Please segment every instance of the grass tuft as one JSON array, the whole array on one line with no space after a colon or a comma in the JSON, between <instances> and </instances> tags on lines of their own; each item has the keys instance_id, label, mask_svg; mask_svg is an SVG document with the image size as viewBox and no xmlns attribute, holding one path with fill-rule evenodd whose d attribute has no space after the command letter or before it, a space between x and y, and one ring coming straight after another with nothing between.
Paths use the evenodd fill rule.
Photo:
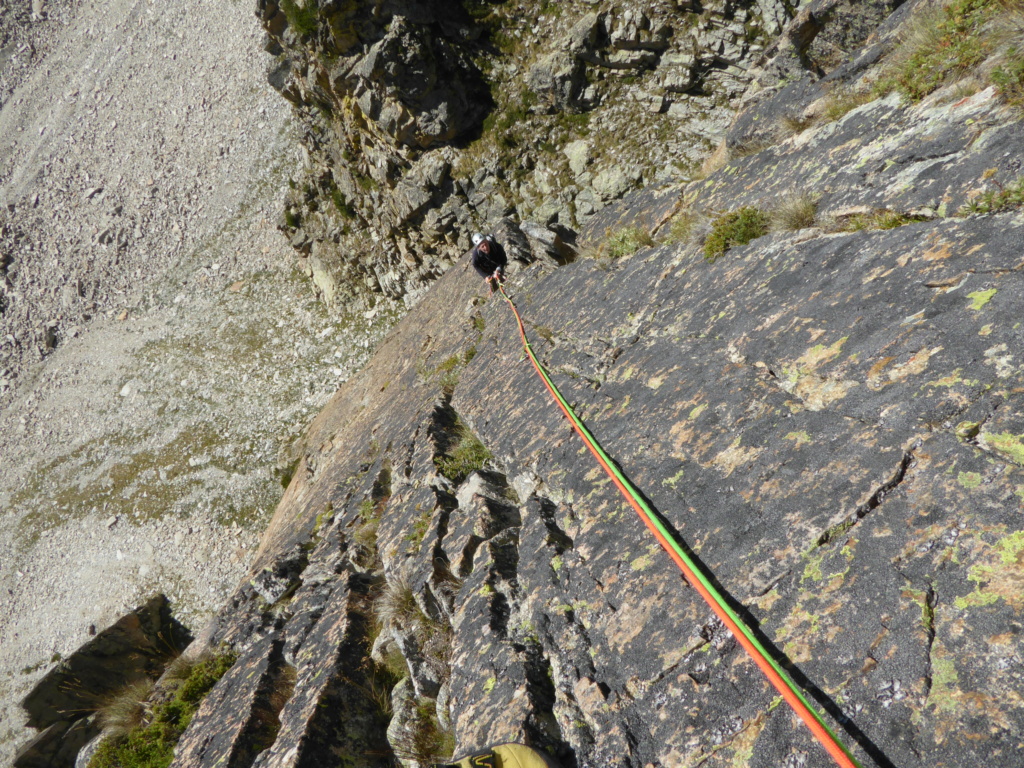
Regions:
<instances>
[{"instance_id":1,"label":"grass tuft","mask_svg":"<svg viewBox=\"0 0 1024 768\"><path fill-rule=\"evenodd\" d=\"M957 216L965 216L973 214L984 214L997 212L1024 205L1024 177L1019 177L1017 180L996 190L984 193L962 207L957 212Z\"/></svg>"},{"instance_id":2,"label":"grass tuft","mask_svg":"<svg viewBox=\"0 0 1024 768\"><path fill-rule=\"evenodd\" d=\"M821 116L822 121L826 123L837 121L853 110L871 101L873 97L871 93L847 88L833 88L827 93Z\"/></svg>"},{"instance_id":3,"label":"grass tuft","mask_svg":"<svg viewBox=\"0 0 1024 768\"><path fill-rule=\"evenodd\" d=\"M428 698L420 698L413 709L412 715L401 735L392 746L396 756L403 760L429 764L435 764L452 758L455 746L454 735L441 727L436 711L436 702Z\"/></svg>"},{"instance_id":4,"label":"grass tuft","mask_svg":"<svg viewBox=\"0 0 1024 768\"><path fill-rule=\"evenodd\" d=\"M487 462L493 458L492 454L472 432L465 423L459 420L455 426L456 440L444 456L435 457L434 462L439 473L458 485L473 471L483 469Z\"/></svg>"},{"instance_id":5,"label":"grass tuft","mask_svg":"<svg viewBox=\"0 0 1024 768\"><path fill-rule=\"evenodd\" d=\"M779 120L779 128L782 138L788 138L800 134L814 125L817 120L813 117L805 117L791 114L782 116Z\"/></svg>"},{"instance_id":6,"label":"grass tuft","mask_svg":"<svg viewBox=\"0 0 1024 768\"><path fill-rule=\"evenodd\" d=\"M880 95L896 90L912 102L917 102L940 87L963 76L983 61L993 50L994 38L985 32L986 25L997 11L999 4L989 0L954 0L944 7L912 16L900 44L887 71L875 85L874 92Z\"/></svg>"},{"instance_id":7,"label":"grass tuft","mask_svg":"<svg viewBox=\"0 0 1024 768\"><path fill-rule=\"evenodd\" d=\"M613 233L609 234L606 243L608 255L614 260L636 252L642 247L650 247L655 243L647 230L637 226L632 226L620 229Z\"/></svg>"},{"instance_id":8,"label":"grass tuft","mask_svg":"<svg viewBox=\"0 0 1024 768\"><path fill-rule=\"evenodd\" d=\"M313 0L307 0L301 5L295 0L280 0L280 7L291 27L299 34L305 36L310 36L317 30L318 22L317 3Z\"/></svg>"},{"instance_id":9,"label":"grass tuft","mask_svg":"<svg viewBox=\"0 0 1024 768\"><path fill-rule=\"evenodd\" d=\"M865 230L883 230L894 229L905 225L928 220L927 216L909 214L887 209L879 209L866 213L856 214L845 218L831 226L830 231L841 232L855 232Z\"/></svg>"},{"instance_id":10,"label":"grass tuft","mask_svg":"<svg viewBox=\"0 0 1024 768\"><path fill-rule=\"evenodd\" d=\"M97 711L100 726L113 737L122 737L132 730L144 724L148 713L149 701L155 685L152 680L144 679L128 685L105 701Z\"/></svg>"},{"instance_id":11,"label":"grass tuft","mask_svg":"<svg viewBox=\"0 0 1024 768\"><path fill-rule=\"evenodd\" d=\"M1009 104L1016 107L1024 107L1024 48L1011 47L1007 52L1005 59L1002 64L993 70L990 76L993 83L1004 100Z\"/></svg>"},{"instance_id":12,"label":"grass tuft","mask_svg":"<svg viewBox=\"0 0 1024 768\"><path fill-rule=\"evenodd\" d=\"M747 206L720 216L713 221L711 231L704 243L704 257L709 263L713 263L731 247L745 244L768 233L771 221L768 214L754 207Z\"/></svg>"},{"instance_id":13,"label":"grass tuft","mask_svg":"<svg viewBox=\"0 0 1024 768\"><path fill-rule=\"evenodd\" d=\"M771 228L775 231L793 231L813 227L816 223L818 203L815 196L805 193L797 193L783 199L776 208L771 211Z\"/></svg>"}]
</instances>

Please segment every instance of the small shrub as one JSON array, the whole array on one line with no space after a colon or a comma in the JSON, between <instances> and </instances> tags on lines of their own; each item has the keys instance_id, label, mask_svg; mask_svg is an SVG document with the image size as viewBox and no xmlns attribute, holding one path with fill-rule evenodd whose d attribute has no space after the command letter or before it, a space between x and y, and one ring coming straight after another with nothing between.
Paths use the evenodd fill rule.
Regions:
<instances>
[{"instance_id":1,"label":"small shrub","mask_svg":"<svg viewBox=\"0 0 1024 768\"><path fill-rule=\"evenodd\" d=\"M983 214L996 212L1024 205L1024 177L1020 177L1014 182L997 190L984 193L959 209L956 215L963 216L974 214Z\"/></svg>"},{"instance_id":2,"label":"small shrub","mask_svg":"<svg viewBox=\"0 0 1024 768\"><path fill-rule=\"evenodd\" d=\"M634 253L642 247L650 247L654 242L647 230L637 226L622 228L608 236L607 245L607 253L612 258L619 258Z\"/></svg>"},{"instance_id":3,"label":"small shrub","mask_svg":"<svg viewBox=\"0 0 1024 768\"><path fill-rule=\"evenodd\" d=\"M305 36L311 35L316 31L318 24L317 6L315 0L306 0L302 6L295 0L280 0L280 7L291 27L299 34Z\"/></svg>"},{"instance_id":4,"label":"small shrub","mask_svg":"<svg viewBox=\"0 0 1024 768\"><path fill-rule=\"evenodd\" d=\"M771 213L771 226L774 231L793 231L814 226L816 222L818 203L814 196L807 194L794 194L783 200Z\"/></svg>"},{"instance_id":5,"label":"small shrub","mask_svg":"<svg viewBox=\"0 0 1024 768\"><path fill-rule=\"evenodd\" d=\"M354 210L347 200L343 192L339 188L334 188L331 192L331 198L336 208L342 217L349 220L354 219L356 215Z\"/></svg>"},{"instance_id":6,"label":"small shrub","mask_svg":"<svg viewBox=\"0 0 1024 768\"><path fill-rule=\"evenodd\" d=\"M711 231L704 244L704 257L711 264L729 249L734 246L744 245L755 239L768 233L770 220L767 214L754 207L747 206L720 216L713 222Z\"/></svg>"}]
</instances>

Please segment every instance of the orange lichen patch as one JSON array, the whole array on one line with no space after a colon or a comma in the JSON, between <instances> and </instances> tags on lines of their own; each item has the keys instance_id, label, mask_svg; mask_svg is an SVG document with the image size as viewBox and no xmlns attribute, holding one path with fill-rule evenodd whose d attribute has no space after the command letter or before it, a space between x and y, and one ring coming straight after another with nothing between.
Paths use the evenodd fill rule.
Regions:
<instances>
[{"instance_id":1,"label":"orange lichen patch","mask_svg":"<svg viewBox=\"0 0 1024 768\"><path fill-rule=\"evenodd\" d=\"M1019 612L1024 608L1024 534L1017 532L1004 537L997 541L995 545L988 548L968 572L968 578L976 584L976 590L965 597L957 598L956 603L957 607L963 609L987 605L1002 600Z\"/></svg>"},{"instance_id":2,"label":"orange lichen patch","mask_svg":"<svg viewBox=\"0 0 1024 768\"><path fill-rule=\"evenodd\" d=\"M948 259L952 256L951 244L945 241L942 241L927 250L922 254L922 258L927 261L936 261Z\"/></svg>"},{"instance_id":3,"label":"orange lichen patch","mask_svg":"<svg viewBox=\"0 0 1024 768\"><path fill-rule=\"evenodd\" d=\"M746 724L743 728L732 740L728 745L733 750L732 765L748 765L753 754L754 746L764 727L767 719L767 712L760 712L753 720Z\"/></svg>"},{"instance_id":4,"label":"orange lichen patch","mask_svg":"<svg viewBox=\"0 0 1024 768\"><path fill-rule=\"evenodd\" d=\"M878 279L886 277L894 272L895 268L887 268L884 266L879 266L867 273L861 282L865 285Z\"/></svg>"},{"instance_id":5,"label":"orange lichen patch","mask_svg":"<svg viewBox=\"0 0 1024 768\"><path fill-rule=\"evenodd\" d=\"M869 388L876 391L892 383L903 380L912 375L919 375L927 370L930 359L942 349L942 347L936 347L929 349L922 349L915 353L905 362L892 367L882 375L884 370L897 358L887 357L879 361L869 370L866 383Z\"/></svg>"},{"instance_id":6,"label":"orange lichen patch","mask_svg":"<svg viewBox=\"0 0 1024 768\"><path fill-rule=\"evenodd\" d=\"M805 406L812 411L822 410L832 403L845 398L849 391L858 386L857 382L848 380L832 379L811 375L799 377L791 392L801 398Z\"/></svg>"},{"instance_id":7,"label":"orange lichen patch","mask_svg":"<svg viewBox=\"0 0 1024 768\"><path fill-rule=\"evenodd\" d=\"M677 422L668 431L674 447L673 457L684 458L688 456L697 456L707 453L713 446L715 435L695 425L689 418Z\"/></svg>"},{"instance_id":8,"label":"orange lichen patch","mask_svg":"<svg viewBox=\"0 0 1024 768\"><path fill-rule=\"evenodd\" d=\"M737 436L728 448L718 454L711 463L723 471L726 477L741 466L752 463L762 453L763 449L754 447L747 447L740 445L741 438Z\"/></svg>"},{"instance_id":9,"label":"orange lichen patch","mask_svg":"<svg viewBox=\"0 0 1024 768\"><path fill-rule=\"evenodd\" d=\"M885 368L897 358L894 356L887 356L874 364L869 370L867 376L867 382L870 387L874 388L874 380L878 379Z\"/></svg>"},{"instance_id":10,"label":"orange lichen patch","mask_svg":"<svg viewBox=\"0 0 1024 768\"><path fill-rule=\"evenodd\" d=\"M629 644L642 634L649 633L649 624L657 605L655 600L646 601L625 601L620 607L617 621L608 624L606 638L609 647L617 654L625 654L629 652Z\"/></svg>"},{"instance_id":11,"label":"orange lichen patch","mask_svg":"<svg viewBox=\"0 0 1024 768\"><path fill-rule=\"evenodd\" d=\"M922 373L927 369L930 358L942 350L941 346L930 349L922 349L917 352L905 363L895 366L888 374L889 381L900 381L911 375L918 375Z\"/></svg>"}]
</instances>

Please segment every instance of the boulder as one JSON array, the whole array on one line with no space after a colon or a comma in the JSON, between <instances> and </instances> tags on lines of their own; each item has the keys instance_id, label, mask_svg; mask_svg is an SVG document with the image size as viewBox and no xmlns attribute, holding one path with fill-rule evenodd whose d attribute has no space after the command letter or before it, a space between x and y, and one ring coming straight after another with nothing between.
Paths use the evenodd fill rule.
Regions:
<instances>
[{"instance_id":1,"label":"boulder","mask_svg":"<svg viewBox=\"0 0 1024 768\"><path fill-rule=\"evenodd\" d=\"M154 679L159 676L167 662L192 641L191 633L172 616L168 599L160 593L104 630L61 662L38 682L21 703L28 716L27 724L36 729L46 728L63 720L82 718L95 709L106 697L143 678Z\"/></svg>"}]
</instances>

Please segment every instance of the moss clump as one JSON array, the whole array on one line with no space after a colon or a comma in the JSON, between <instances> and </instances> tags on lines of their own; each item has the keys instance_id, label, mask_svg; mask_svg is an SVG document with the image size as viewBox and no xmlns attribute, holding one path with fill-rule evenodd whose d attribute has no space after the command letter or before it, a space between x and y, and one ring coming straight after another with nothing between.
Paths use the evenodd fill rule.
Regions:
<instances>
[{"instance_id":1,"label":"moss clump","mask_svg":"<svg viewBox=\"0 0 1024 768\"><path fill-rule=\"evenodd\" d=\"M770 217L764 212L754 207L747 206L718 217L712 224L712 230L705 241L704 257L710 264L732 247L743 245L768 233L770 224Z\"/></svg>"},{"instance_id":2,"label":"moss clump","mask_svg":"<svg viewBox=\"0 0 1024 768\"><path fill-rule=\"evenodd\" d=\"M441 474L456 484L460 483L472 472L483 468L488 460L494 456L460 419L455 426L456 438L454 443L444 456L435 457L434 462L437 469Z\"/></svg>"},{"instance_id":3,"label":"moss clump","mask_svg":"<svg viewBox=\"0 0 1024 768\"><path fill-rule=\"evenodd\" d=\"M166 768L173 760L175 746L191 721L205 696L232 665L236 658L232 653L204 659L193 666L188 676L165 694L166 700L153 706L147 722L120 735L104 739L89 763L89 768Z\"/></svg>"},{"instance_id":4,"label":"moss clump","mask_svg":"<svg viewBox=\"0 0 1024 768\"><path fill-rule=\"evenodd\" d=\"M636 226L621 229L609 235L607 242L607 253L612 258L619 258L634 253L642 247L650 247L654 241L646 230Z\"/></svg>"}]
</instances>

